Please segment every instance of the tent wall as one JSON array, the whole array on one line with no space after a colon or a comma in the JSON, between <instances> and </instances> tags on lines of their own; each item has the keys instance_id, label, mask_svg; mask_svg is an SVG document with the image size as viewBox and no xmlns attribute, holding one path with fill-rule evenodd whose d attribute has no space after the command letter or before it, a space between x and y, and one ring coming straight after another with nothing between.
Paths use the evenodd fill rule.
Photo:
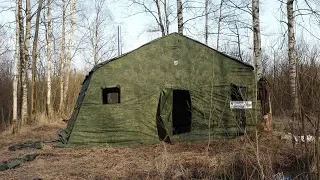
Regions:
<instances>
[{"instance_id":1,"label":"tent wall","mask_svg":"<svg viewBox=\"0 0 320 180\"><path fill-rule=\"evenodd\" d=\"M166 88L190 90L192 105L192 128L191 133L176 135L171 138L177 141L207 139L210 132L212 138L231 138L237 135L238 127L235 115L228 105L231 99L231 83L248 88L247 99L254 102L254 90L255 82L253 69L224 55L186 37L176 34L172 34L141 47L127 54L96 69L93 73L78 114L76 118L71 119L67 129L71 130L67 138L69 144L78 145L105 145L109 144L120 145L150 144L160 142L157 130L156 117L160 94ZM102 87L112 87L120 85L121 99L121 104L102 104ZM247 121L246 125L248 129L256 127L254 109L246 110ZM167 128L170 132L170 123L166 123Z\"/></svg>"}]
</instances>

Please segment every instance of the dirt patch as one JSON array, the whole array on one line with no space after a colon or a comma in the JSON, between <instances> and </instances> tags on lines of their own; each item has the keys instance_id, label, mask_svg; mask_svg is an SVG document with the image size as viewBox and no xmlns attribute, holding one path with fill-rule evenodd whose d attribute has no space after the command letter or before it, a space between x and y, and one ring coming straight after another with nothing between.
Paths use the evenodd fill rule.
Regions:
<instances>
[{"instance_id":1,"label":"dirt patch","mask_svg":"<svg viewBox=\"0 0 320 180\"><path fill-rule=\"evenodd\" d=\"M54 148L51 144L47 144L40 150L24 150L11 152L7 150L8 146L19 143L31 140L36 141L55 139L57 130L64 127L66 124L49 124L47 125L23 129L19 135L11 136L13 135L1 135L0 161L5 161L25 154L36 153L40 155L33 161L24 163L18 168L8 170L0 172L0 177L7 179L34 179L38 178L45 179L193 179L202 179L227 177L231 175L234 177L242 177L246 173L256 172L258 178L260 168L268 177L292 165L292 149L290 144L280 139L278 133L273 133L266 135L262 135L259 139L259 152L257 155L255 137L245 136L233 140L221 141L211 141L210 144L206 141L189 143L177 143L170 145L164 143L150 146L136 147L75 148ZM256 161L258 156L260 161Z\"/></svg>"}]
</instances>

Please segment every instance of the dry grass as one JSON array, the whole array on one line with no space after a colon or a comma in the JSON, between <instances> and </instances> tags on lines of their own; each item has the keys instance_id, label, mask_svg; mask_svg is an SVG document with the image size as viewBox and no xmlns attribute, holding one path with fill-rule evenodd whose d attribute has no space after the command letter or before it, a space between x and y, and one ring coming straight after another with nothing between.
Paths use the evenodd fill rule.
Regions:
<instances>
[{"instance_id":1,"label":"dry grass","mask_svg":"<svg viewBox=\"0 0 320 180\"><path fill-rule=\"evenodd\" d=\"M140 147L116 147L94 148L78 148L74 149L66 148L54 148L51 144L46 144L42 150L24 150L12 152L7 150L8 146L30 140L34 141L56 139L56 130L65 126L65 124L51 123L52 124L43 125L32 128L30 127L22 129L20 135L1 135L0 150L0 162L15 158L25 154L37 152L39 155L34 161L25 163L17 168L0 172L0 179L33 179L37 178L46 179L193 179L207 179L226 178L228 175L235 179L252 179L259 178L259 173L255 170L258 167L254 142L248 136L240 137L236 139L227 141L212 141L208 149L208 142L182 143L177 143L173 145L162 144ZM259 142L261 165L267 177L291 167L295 158L292 155L292 150L290 144L280 140L278 133L274 133L262 137Z\"/></svg>"}]
</instances>

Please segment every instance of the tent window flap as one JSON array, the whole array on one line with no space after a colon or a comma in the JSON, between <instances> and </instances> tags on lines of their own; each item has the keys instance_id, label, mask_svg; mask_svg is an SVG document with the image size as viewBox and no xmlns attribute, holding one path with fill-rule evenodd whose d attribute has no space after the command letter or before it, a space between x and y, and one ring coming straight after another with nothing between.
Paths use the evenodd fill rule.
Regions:
<instances>
[{"instance_id":1,"label":"tent window flap","mask_svg":"<svg viewBox=\"0 0 320 180\"><path fill-rule=\"evenodd\" d=\"M120 87L114 87L110 88L103 88L102 91L102 98L103 104L116 104L120 103Z\"/></svg>"}]
</instances>

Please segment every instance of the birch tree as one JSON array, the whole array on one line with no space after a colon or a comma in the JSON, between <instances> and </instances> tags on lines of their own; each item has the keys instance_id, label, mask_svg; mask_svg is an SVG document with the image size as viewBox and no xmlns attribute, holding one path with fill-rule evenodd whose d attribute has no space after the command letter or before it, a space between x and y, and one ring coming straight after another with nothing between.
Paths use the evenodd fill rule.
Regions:
<instances>
[{"instance_id":1,"label":"birch tree","mask_svg":"<svg viewBox=\"0 0 320 180\"><path fill-rule=\"evenodd\" d=\"M293 117L294 117L293 120L296 120L299 109L298 95L297 92L297 81L296 62L296 58L295 41L294 22L295 21L294 14L294 10L293 6L294 4L294 0L287 0L287 17L288 37L288 45L289 49L288 53L290 68L290 85L292 100Z\"/></svg>"},{"instance_id":2,"label":"birch tree","mask_svg":"<svg viewBox=\"0 0 320 180\"><path fill-rule=\"evenodd\" d=\"M261 36L260 29L259 10L259 0L252 0L252 12L253 30L253 36L254 52L253 50L254 56L254 62L257 79L257 82L262 76L262 70L261 51Z\"/></svg>"},{"instance_id":3,"label":"birch tree","mask_svg":"<svg viewBox=\"0 0 320 180\"><path fill-rule=\"evenodd\" d=\"M48 21L47 34L47 100L46 102L47 116L50 118L52 114L51 96L51 51L52 35L51 18L51 0L47 0L47 17Z\"/></svg>"},{"instance_id":4,"label":"birch tree","mask_svg":"<svg viewBox=\"0 0 320 180\"><path fill-rule=\"evenodd\" d=\"M182 35L183 35L183 13L182 11L183 9L181 0L177 0L177 11L178 27L178 33Z\"/></svg>"},{"instance_id":5,"label":"birch tree","mask_svg":"<svg viewBox=\"0 0 320 180\"><path fill-rule=\"evenodd\" d=\"M170 24L169 17L170 13L169 12L168 13L169 9L168 5L167 0L164 0L164 5L163 3L164 8L165 20L165 26L166 34L169 34L169 30Z\"/></svg>"},{"instance_id":6,"label":"birch tree","mask_svg":"<svg viewBox=\"0 0 320 180\"><path fill-rule=\"evenodd\" d=\"M38 41L39 27L40 15L42 7L43 0L39 0L38 5L37 13L36 18L36 19L35 33L33 41L32 58L32 78L31 95L31 110L32 116L35 112L35 109L34 111L35 105L35 85L36 71L37 65L36 67L37 59L37 49Z\"/></svg>"},{"instance_id":7,"label":"birch tree","mask_svg":"<svg viewBox=\"0 0 320 180\"><path fill-rule=\"evenodd\" d=\"M13 86L13 104L12 108L13 116L13 132L15 135L16 131L17 130L14 130L18 128L16 125L19 123L17 123L18 119L18 90L19 72L20 67L19 58L19 34L20 36L19 29L19 19L20 21L19 14L19 0L17 0L16 3L15 15L16 29L16 41L15 48L14 67Z\"/></svg>"},{"instance_id":8,"label":"birch tree","mask_svg":"<svg viewBox=\"0 0 320 180\"><path fill-rule=\"evenodd\" d=\"M221 29L222 15L222 9L224 1L225 0L221 0L220 2L219 9L218 25L217 36L217 40L216 47L218 51L219 49L219 45L220 37Z\"/></svg>"},{"instance_id":9,"label":"birch tree","mask_svg":"<svg viewBox=\"0 0 320 180\"><path fill-rule=\"evenodd\" d=\"M19 0L18 3L19 3L18 7L19 27L19 37L20 61L21 69L20 67L21 86L21 92L22 96L21 103L21 120L19 123L19 127L25 122L28 116L27 96L27 91L28 93L27 86L27 68L28 62L27 64L27 59L25 59L25 50L24 46L25 42L24 35L24 27L22 11L22 0Z\"/></svg>"},{"instance_id":10,"label":"birch tree","mask_svg":"<svg viewBox=\"0 0 320 180\"><path fill-rule=\"evenodd\" d=\"M162 19L161 11L160 6L160 0L156 0L156 2L158 17L159 21L158 21L162 34L162 36L165 36L166 33L165 30Z\"/></svg>"},{"instance_id":11,"label":"birch tree","mask_svg":"<svg viewBox=\"0 0 320 180\"><path fill-rule=\"evenodd\" d=\"M208 25L209 15L208 8L209 0L205 0L205 44L208 45Z\"/></svg>"},{"instance_id":12,"label":"birch tree","mask_svg":"<svg viewBox=\"0 0 320 180\"><path fill-rule=\"evenodd\" d=\"M25 64L25 79L23 79L22 83L23 88L22 95L23 96L22 99L22 122L23 124L26 123L28 116L28 102L27 104L28 98L28 77L27 70L28 72L29 53L30 46L31 32L31 9L30 0L26 0L26 20L25 39L25 43L24 50L25 60L24 58ZM33 99L30 100L33 101Z\"/></svg>"},{"instance_id":13,"label":"birch tree","mask_svg":"<svg viewBox=\"0 0 320 180\"><path fill-rule=\"evenodd\" d=\"M94 34L92 40L93 50L93 54L95 65L99 63L99 58L98 45L100 38L98 37L99 35L99 31L101 20L100 16L102 12L102 8L104 1L96 1L95 6L96 13L95 22L93 33Z\"/></svg>"},{"instance_id":14,"label":"birch tree","mask_svg":"<svg viewBox=\"0 0 320 180\"><path fill-rule=\"evenodd\" d=\"M92 32L93 32L93 37L92 35L91 41L93 49L93 55L94 63L95 65L99 63L99 59L98 44L100 39L99 36L100 30L99 32L101 21L101 20L100 16L102 12L102 7L104 2L102 1L95 1L95 8L96 12L94 28Z\"/></svg>"},{"instance_id":15,"label":"birch tree","mask_svg":"<svg viewBox=\"0 0 320 180\"><path fill-rule=\"evenodd\" d=\"M60 97L59 112L62 113L64 112L64 92L64 88L65 68L64 69L65 63L65 23L66 15L65 0L62 0L62 30L61 45L60 62Z\"/></svg>"}]
</instances>

